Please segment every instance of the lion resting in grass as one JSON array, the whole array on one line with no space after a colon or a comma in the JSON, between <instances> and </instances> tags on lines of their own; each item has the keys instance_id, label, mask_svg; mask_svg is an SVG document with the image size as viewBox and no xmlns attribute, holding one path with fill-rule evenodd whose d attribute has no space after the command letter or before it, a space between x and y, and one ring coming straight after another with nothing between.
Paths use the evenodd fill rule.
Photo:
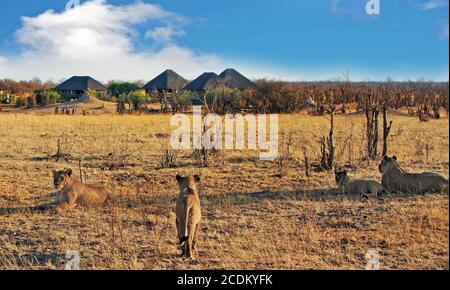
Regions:
<instances>
[{"instance_id":1,"label":"lion resting in grass","mask_svg":"<svg viewBox=\"0 0 450 290\"><path fill-rule=\"evenodd\" d=\"M194 252L196 249L196 245L199 233L199 226L201 218L201 214L200 201L198 192L197 183L201 181L198 175L183 177L177 174L176 178L178 182L180 190L176 205L176 224L179 242L182 249L182 256L189 258L194 258Z\"/></svg>"},{"instance_id":2,"label":"lion resting in grass","mask_svg":"<svg viewBox=\"0 0 450 290\"><path fill-rule=\"evenodd\" d=\"M54 181L54 185L56 192L52 194L52 205L54 205L57 212L60 213L66 210L71 209L78 205L85 207L95 207L103 205L107 201L111 194L103 187L84 184L72 178L72 169L63 169L65 170L53 171Z\"/></svg>"},{"instance_id":3,"label":"lion resting in grass","mask_svg":"<svg viewBox=\"0 0 450 290\"><path fill-rule=\"evenodd\" d=\"M339 192L343 194L359 194L363 195L368 194L372 194L378 196L386 192L386 190L380 183L373 180L354 180L349 177L346 170L339 170L341 171L335 170L335 180L338 186Z\"/></svg>"},{"instance_id":4,"label":"lion resting in grass","mask_svg":"<svg viewBox=\"0 0 450 290\"><path fill-rule=\"evenodd\" d=\"M385 156L384 157L379 166L379 170L382 174L382 185L390 192L415 193L438 192L448 191L448 180L439 174L426 172L420 173L409 173L405 171L398 165L396 156L391 157Z\"/></svg>"}]
</instances>

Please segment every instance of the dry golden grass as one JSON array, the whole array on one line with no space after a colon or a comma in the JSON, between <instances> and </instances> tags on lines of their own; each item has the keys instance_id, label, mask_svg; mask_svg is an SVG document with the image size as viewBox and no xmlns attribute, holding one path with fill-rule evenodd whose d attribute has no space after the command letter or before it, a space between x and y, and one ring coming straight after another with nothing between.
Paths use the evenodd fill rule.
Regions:
<instances>
[{"instance_id":1,"label":"dry golden grass","mask_svg":"<svg viewBox=\"0 0 450 290\"><path fill-rule=\"evenodd\" d=\"M329 191L335 187L333 172L313 172L311 178L304 175L302 149L307 146L311 161L319 161L318 139L327 133L328 123L327 118L302 115L279 116L282 130L293 134L292 157L284 164L286 175L281 178L275 162L259 161L257 151L227 152L216 156L208 168L198 165L189 152L179 152L178 168L158 169L170 130L169 115L129 116L104 115L92 116L66 116L19 114L0 114L0 231L0 269L63 269L66 250L78 250L81 255L81 268L89 269L364 269L366 262L365 253L372 248L380 252L382 269L449 269L449 218L448 195L390 196L380 200L337 196ZM410 171L434 171L448 178L449 158L449 134L448 119L425 122L396 113L390 115L394 120L389 153L397 155L403 168ZM45 201L52 189L51 170L70 166L79 178L78 163L80 159L87 183L104 184L114 192L114 205L100 209L76 209L59 216L51 213L15 212L6 213L5 209L29 207ZM180 259L176 240L174 211L177 188L176 173L202 175L201 194L203 217L197 262ZM351 159L355 168L351 176L379 179L378 162L361 160L364 149L364 115L336 115L337 162L342 165ZM55 154L59 138L69 159L57 162L51 156Z\"/></svg>"}]
</instances>

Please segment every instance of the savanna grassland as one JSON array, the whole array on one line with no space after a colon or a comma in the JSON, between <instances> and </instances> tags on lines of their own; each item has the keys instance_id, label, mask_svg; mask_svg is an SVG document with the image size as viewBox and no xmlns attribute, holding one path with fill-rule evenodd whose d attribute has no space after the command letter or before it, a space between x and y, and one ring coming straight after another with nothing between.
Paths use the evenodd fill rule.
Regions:
<instances>
[{"instance_id":1,"label":"savanna grassland","mask_svg":"<svg viewBox=\"0 0 450 290\"><path fill-rule=\"evenodd\" d=\"M170 134L170 115L121 116L110 114L62 116L37 112L9 112L4 109L0 116L0 269L63 269L66 262L65 253L69 250L80 251L82 269L364 269L367 262L365 255L371 249L379 251L382 269L449 269L449 213L448 194L396 195L365 199L335 194L332 190L336 187L333 172L312 172L310 177L305 174L303 153L305 148L312 164L320 159L319 139L328 133L328 118L304 114L280 115L279 122L282 133L282 149L289 145L289 157L282 163L260 160L256 151L226 151L212 155L208 167L201 166L190 151L169 152L177 168L165 168L161 166ZM390 112L389 117L393 122L389 143L389 154L397 156L401 166L410 172L433 171L449 177L449 129L447 117L423 122L399 112ZM46 202L53 190L52 169L72 168L76 179L82 174L85 182L107 186L114 193L114 202L105 208L95 209L78 208L59 215L49 212L35 212L22 209ZM197 261L180 259L177 245L174 210L178 187L175 176L179 174L201 174L200 191L203 215ZM366 146L364 140L365 116L361 114L337 114L335 120L336 162L340 164L351 163L351 176L380 180L379 161L368 161L363 158ZM56 158L58 139L61 158Z\"/></svg>"}]
</instances>

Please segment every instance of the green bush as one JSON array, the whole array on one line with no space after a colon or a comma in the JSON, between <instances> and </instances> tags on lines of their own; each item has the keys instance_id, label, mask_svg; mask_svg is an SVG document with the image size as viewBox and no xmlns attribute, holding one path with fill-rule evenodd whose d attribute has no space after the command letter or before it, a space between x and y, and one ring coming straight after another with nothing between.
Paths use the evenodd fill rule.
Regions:
<instances>
[{"instance_id":1,"label":"green bush","mask_svg":"<svg viewBox=\"0 0 450 290\"><path fill-rule=\"evenodd\" d=\"M60 101L61 97L59 93L51 89L46 89L48 90L39 90L35 92L35 96L36 102L38 105L43 106L57 103Z\"/></svg>"},{"instance_id":2,"label":"green bush","mask_svg":"<svg viewBox=\"0 0 450 290\"><path fill-rule=\"evenodd\" d=\"M241 90L237 89L233 89L224 87L225 88L219 88L208 91L205 98L208 105L214 112L219 113L236 113L240 111L245 105L245 92Z\"/></svg>"},{"instance_id":3,"label":"green bush","mask_svg":"<svg viewBox=\"0 0 450 290\"><path fill-rule=\"evenodd\" d=\"M124 114L126 109L125 108L125 104L127 101L127 96L125 95L119 95L116 99L116 111L120 114Z\"/></svg>"},{"instance_id":4,"label":"green bush","mask_svg":"<svg viewBox=\"0 0 450 290\"><path fill-rule=\"evenodd\" d=\"M124 94L128 94L132 92L137 91L140 89L136 84L127 82L112 82L107 88L107 94L111 97L107 100L113 100L119 98L119 96Z\"/></svg>"},{"instance_id":5,"label":"green bush","mask_svg":"<svg viewBox=\"0 0 450 290\"><path fill-rule=\"evenodd\" d=\"M98 98L99 97L99 93L98 95L97 91L89 89L86 91L86 94L90 97L94 98Z\"/></svg>"},{"instance_id":6,"label":"green bush","mask_svg":"<svg viewBox=\"0 0 450 290\"><path fill-rule=\"evenodd\" d=\"M27 101L26 98L22 97L16 97L15 100L15 106L18 107L23 107L27 105Z\"/></svg>"},{"instance_id":7,"label":"green bush","mask_svg":"<svg viewBox=\"0 0 450 290\"><path fill-rule=\"evenodd\" d=\"M73 97L69 95L65 94L61 94L59 100L61 102L66 102L70 101Z\"/></svg>"},{"instance_id":8,"label":"green bush","mask_svg":"<svg viewBox=\"0 0 450 290\"><path fill-rule=\"evenodd\" d=\"M138 91L134 91L130 93L129 92L128 97L130 102L132 106L134 111L142 111L142 110L147 103L147 96L142 92Z\"/></svg>"},{"instance_id":9,"label":"green bush","mask_svg":"<svg viewBox=\"0 0 450 290\"><path fill-rule=\"evenodd\" d=\"M179 110L185 110L191 106L191 101L190 96L191 96L190 92L186 91L182 91L173 96L175 99L179 108Z\"/></svg>"},{"instance_id":10,"label":"green bush","mask_svg":"<svg viewBox=\"0 0 450 290\"><path fill-rule=\"evenodd\" d=\"M26 104L27 108L31 108L36 107L37 103L36 104L36 99L34 95L31 95L26 98Z\"/></svg>"}]
</instances>

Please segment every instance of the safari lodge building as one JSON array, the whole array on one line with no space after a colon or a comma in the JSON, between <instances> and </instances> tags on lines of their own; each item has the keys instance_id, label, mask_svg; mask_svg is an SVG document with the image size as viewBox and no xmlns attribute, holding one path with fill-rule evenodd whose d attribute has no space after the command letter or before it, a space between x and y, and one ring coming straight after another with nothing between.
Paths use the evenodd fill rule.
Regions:
<instances>
[{"instance_id":1,"label":"safari lodge building","mask_svg":"<svg viewBox=\"0 0 450 290\"><path fill-rule=\"evenodd\" d=\"M101 83L89 76L74 76L55 87L55 90L59 92L62 95L75 99L79 99L87 95L88 90L95 91L98 95L102 95L106 93L106 87Z\"/></svg>"}]
</instances>

